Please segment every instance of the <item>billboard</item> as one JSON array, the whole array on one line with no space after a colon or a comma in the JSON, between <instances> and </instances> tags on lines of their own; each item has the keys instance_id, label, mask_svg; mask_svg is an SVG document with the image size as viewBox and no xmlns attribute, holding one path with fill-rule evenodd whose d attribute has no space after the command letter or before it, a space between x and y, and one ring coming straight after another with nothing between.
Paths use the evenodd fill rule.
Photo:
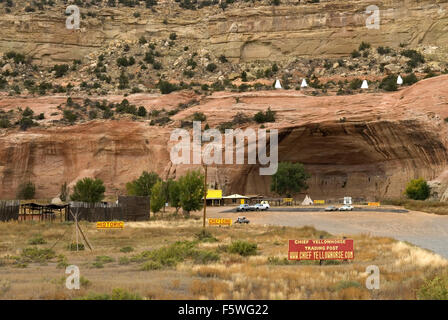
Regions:
<instances>
[{"instance_id":1,"label":"billboard","mask_svg":"<svg viewBox=\"0 0 448 320\"><path fill-rule=\"evenodd\" d=\"M314 200L313 203L316 204L325 204L325 200Z\"/></svg>"},{"instance_id":2,"label":"billboard","mask_svg":"<svg viewBox=\"0 0 448 320\"><path fill-rule=\"evenodd\" d=\"M345 239L320 239L316 240L289 240L288 260L339 260L354 259L354 253L353 240Z\"/></svg>"},{"instance_id":3,"label":"billboard","mask_svg":"<svg viewBox=\"0 0 448 320\"><path fill-rule=\"evenodd\" d=\"M368 206L380 206L380 202L368 202Z\"/></svg>"}]
</instances>

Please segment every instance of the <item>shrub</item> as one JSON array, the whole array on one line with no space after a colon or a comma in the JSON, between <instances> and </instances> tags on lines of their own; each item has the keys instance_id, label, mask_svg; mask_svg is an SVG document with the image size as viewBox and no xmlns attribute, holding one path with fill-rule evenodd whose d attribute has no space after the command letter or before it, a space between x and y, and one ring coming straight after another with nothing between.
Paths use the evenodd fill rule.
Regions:
<instances>
[{"instance_id":1,"label":"shrub","mask_svg":"<svg viewBox=\"0 0 448 320\"><path fill-rule=\"evenodd\" d=\"M370 48L371 46L370 44L363 41L363 43L362 41L359 47L359 51L363 51Z\"/></svg>"},{"instance_id":2,"label":"shrub","mask_svg":"<svg viewBox=\"0 0 448 320\"><path fill-rule=\"evenodd\" d=\"M358 52L360 51L354 50L353 50L351 54L352 59L353 58L357 58L361 56L362 55Z\"/></svg>"},{"instance_id":3,"label":"shrub","mask_svg":"<svg viewBox=\"0 0 448 320\"><path fill-rule=\"evenodd\" d=\"M398 87L396 82L397 80L397 76L393 75L388 75L387 77L383 78L379 86L379 88L380 88L387 91L397 91Z\"/></svg>"},{"instance_id":4,"label":"shrub","mask_svg":"<svg viewBox=\"0 0 448 320\"><path fill-rule=\"evenodd\" d=\"M421 179L414 179L409 182L406 188L405 193L408 198L415 200L424 200L428 198L430 194L430 188L426 181L424 179L420 178Z\"/></svg>"},{"instance_id":5,"label":"shrub","mask_svg":"<svg viewBox=\"0 0 448 320\"><path fill-rule=\"evenodd\" d=\"M237 241L232 242L230 246L226 250L230 253L235 253L244 256L254 255L257 254L257 244L241 240L237 240Z\"/></svg>"},{"instance_id":6,"label":"shrub","mask_svg":"<svg viewBox=\"0 0 448 320\"><path fill-rule=\"evenodd\" d=\"M77 114L70 110L66 109L63 112L63 119L67 121L71 124L72 124L77 120L78 116Z\"/></svg>"},{"instance_id":7,"label":"shrub","mask_svg":"<svg viewBox=\"0 0 448 320\"><path fill-rule=\"evenodd\" d=\"M261 111L256 114L255 113L254 119L257 123L274 122L275 122L275 111L271 111L270 106L267 111L265 113Z\"/></svg>"},{"instance_id":8,"label":"shrub","mask_svg":"<svg viewBox=\"0 0 448 320\"><path fill-rule=\"evenodd\" d=\"M210 72L214 72L217 68L216 64L212 63L211 63L207 65L206 70Z\"/></svg>"},{"instance_id":9,"label":"shrub","mask_svg":"<svg viewBox=\"0 0 448 320\"><path fill-rule=\"evenodd\" d=\"M33 199L35 194L35 185L31 182L26 182L28 183L24 183L20 184L18 189L17 196L18 199L25 200Z\"/></svg>"},{"instance_id":10,"label":"shrub","mask_svg":"<svg viewBox=\"0 0 448 320\"><path fill-rule=\"evenodd\" d=\"M65 64L61 64L63 65L54 65L52 71L55 71L55 76L58 78L62 77L67 73L69 69L69 65Z\"/></svg>"},{"instance_id":11,"label":"shrub","mask_svg":"<svg viewBox=\"0 0 448 320\"><path fill-rule=\"evenodd\" d=\"M423 286L418 290L417 295L418 299L427 300L448 300L448 276L442 277L437 276L430 280L426 280Z\"/></svg>"},{"instance_id":12,"label":"shrub","mask_svg":"<svg viewBox=\"0 0 448 320\"><path fill-rule=\"evenodd\" d=\"M193 116L193 121L206 121L206 115L205 117L204 113L200 112L195 112Z\"/></svg>"},{"instance_id":13,"label":"shrub","mask_svg":"<svg viewBox=\"0 0 448 320\"><path fill-rule=\"evenodd\" d=\"M141 117L145 117L147 116L147 112L145 107L141 106L138 108L137 115Z\"/></svg>"},{"instance_id":14,"label":"shrub","mask_svg":"<svg viewBox=\"0 0 448 320\"><path fill-rule=\"evenodd\" d=\"M417 82L418 82L418 80L415 74L413 73L412 73L404 77L403 78L403 84L406 85L411 85Z\"/></svg>"},{"instance_id":15,"label":"shrub","mask_svg":"<svg viewBox=\"0 0 448 320\"><path fill-rule=\"evenodd\" d=\"M356 78L357 79L353 79L350 83L350 88L353 90L360 89L362 84L362 81L360 79Z\"/></svg>"},{"instance_id":16,"label":"shrub","mask_svg":"<svg viewBox=\"0 0 448 320\"><path fill-rule=\"evenodd\" d=\"M114 259L108 256L97 256L95 260L97 262L103 264L107 263L114 262Z\"/></svg>"},{"instance_id":17,"label":"shrub","mask_svg":"<svg viewBox=\"0 0 448 320\"><path fill-rule=\"evenodd\" d=\"M385 47L381 46L377 48L377 50L378 54L383 55L389 54L391 51L391 50L389 47Z\"/></svg>"},{"instance_id":18,"label":"shrub","mask_svg":"<svg viewBox=\"0 0 448 320\"><path fill-rule=\"evenodd\" d=\"M160 90L162 94L168 94L174 91L178 90L178 86L167 81L161 80L160 80L157 85L157 86Z\"/></svg>"},{"instance_id":19,"label":"shrub","mask_svg":"<svg viewBox=\"0 0 448 320\"><path fill-rule=\"evenodd\" d=\"M121 247L120 252L127 253L134 251L133 247L129 246L127 246L122 248Z\"/></svg>"},{"instance_id":20,"label":"shrub","mask_svg":"<svg viewBox=\"0 0 448 320\"><path fill-rule=\"evenodd\" d=\"M42 235L37 235L35 236L28 241L28 244L33 245L44 244L47 242L43 239Z\"/></svg>"},{"instance_id":21,"label":"shrub","mask_svg":"<svg viewBox=\"0 0 448 320\"><path fill-rule=\"evenodd\" d=\"M45 262L52 259L52 258L56 257L56 255L54 251L50 249L29 248L25 248L21 253L20 257L22 262Z\"/></svg>"}]
</instances>

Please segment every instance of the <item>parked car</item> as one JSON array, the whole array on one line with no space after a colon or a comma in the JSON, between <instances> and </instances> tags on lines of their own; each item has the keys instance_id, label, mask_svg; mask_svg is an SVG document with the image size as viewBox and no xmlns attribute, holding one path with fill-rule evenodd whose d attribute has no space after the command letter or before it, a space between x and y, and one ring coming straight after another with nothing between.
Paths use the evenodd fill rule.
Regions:
<instances>
[{"instance_id":1,"label":"parked car","mask_svg":"<svg viewBox=\"0 0 448 320\"><path fill-rule=\"evenodd\" d=\"M236 221L235 222L235 223L239 223L241 224L243 223L248 224L250 222L247 218L243 216L244 217L238 217Z\"/></svg>"},{"instance_id":2,"label":"parked car","mask_svg":"<svg viewBox=\"0 0 448 320\"><path fill-rule=\"evenodd\" d=\"M253 206L254 207L256 211L265 211L269 209L270 207L270 205L266 203L258 203Z\"/></svg>"},{"instance_id":3,"label":"parked car","mask_svg":"<svg viewBox=\"0 0 448 320\"><path fill-rule=\"evenodd\" d=\"M326 207L325 210L326 211L336 211L339 209L337 207L333 206L328 206L330 207Z\"/></svg>"},{"instance_id":4,"label":"parked car","mask_svg":"<svg viewBox=\"0 0 448 320\"><path fill-rule=\"evenodd\" d=\"M355 208L353 206L349 205L345 205L341 207L337 210L342 211L351 211Z\"/></svg>"},{"instance_id":5,"label":"parked car","mask_svg":"<svg viewBox=\"0 0 448 320\"><path fill-rule=\"evenodd\" d=\"M253 206L251 206L247 204L242 204L238 206L236 210L237 212L254 211L255 209L255 207Z\"/></svg>"}]
</instances>

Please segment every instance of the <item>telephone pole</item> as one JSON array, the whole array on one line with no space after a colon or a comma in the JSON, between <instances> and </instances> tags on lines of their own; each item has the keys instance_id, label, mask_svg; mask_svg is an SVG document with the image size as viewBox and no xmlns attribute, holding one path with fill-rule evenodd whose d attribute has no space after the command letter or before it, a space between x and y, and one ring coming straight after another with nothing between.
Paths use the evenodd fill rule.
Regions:
<instances>
[{"instance_id":1,"label":"telephone pole","mask_svg":"<svg viewBox=\"0 0 448 320\"><path fill-rule=\"evenodd\" d=\"M203 227L205 230L206 224L206 216L207 198L206 200L207 192L207 166L205 163L204 168L205 172L204 179L204 198L203 223Z\"/></svg>"}]
</instances>

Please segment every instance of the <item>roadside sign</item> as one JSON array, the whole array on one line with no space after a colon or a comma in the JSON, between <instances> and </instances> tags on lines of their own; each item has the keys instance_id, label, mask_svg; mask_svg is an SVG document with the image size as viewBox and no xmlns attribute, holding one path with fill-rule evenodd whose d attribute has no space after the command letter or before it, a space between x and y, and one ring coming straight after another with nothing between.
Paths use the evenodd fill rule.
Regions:
<instances>
[{"instance_id":1,"label":"roadside sign","mask_svg":"<svg viewBox=\"0 0 448 320\"><path fill-rule=\"evenodd\" d=\"M245 204L245 199L240 199L240 204Z\"/></svg>"},{"instance_id":2,"label":"roadside sign","mask_svg":"<svg viewBox=\"0 0 448 320\"><path fill-rule=\"evenodd\" d=\"M289 240L288 260L339 260L354 259L353 240L345 239L337 239L333 240L329 239L320 239L316 240Z\"/></svg>"},{"instance_id":3,"label":"roadside sign","mask_svg":"<svg viewBox=\"0 0 448 320\"><path fill-rule=\"evenodd\" d=\"M314 200L313 203L316 204L325 204L325 200Z\"/></svg>"},{"instance_id":4,"label":"roadside sign","mask_svg":"<svg viewBox=\"0 0 448 320\"><path fill-rule=\"evenodd\" d=\"M216 225L221 226L225 225L230 226L232 225L232 219L230 218L210 218L208 219L209 225Z\"/></svg>"},{"instance_id":5,"label":"roadside sign","mask_svg":"<svg viewBox=\"0 0 448 320\"><path fill-rule=\"evenodd\" d=\"M344 197L344 205L351 205L352 203L352 197Z\"/></svg>"},{"instance_id":6,"label":"roadside sign","mask_svg":"<svg viewBox=\"0 0 448 320\"><path fill-rule=\"evenodd\" d=\"M293 198L283 198L283 202L292 202L293 200Z\"/></svg>"},{"instance_id":7,"label":"roadside sign","mask_svg":"<svg viewBox=\"0 0 448 320\"><path fill-rule=\"evenodd\" d=\"M97 226L96 224L97 229L123 229L124 227L124 222L122 221L105 221L103 222L97 222Z\"/></svg>"},{"instance_id":8,"label":"roadside sign","mask_svg":"<svg viewBox=\"0 0 448 320\"><path fill-rule=\"evenodd\" d=\"M380 202L368 202L368 206L380 206Z\"/></svg>"}]
</instances>

